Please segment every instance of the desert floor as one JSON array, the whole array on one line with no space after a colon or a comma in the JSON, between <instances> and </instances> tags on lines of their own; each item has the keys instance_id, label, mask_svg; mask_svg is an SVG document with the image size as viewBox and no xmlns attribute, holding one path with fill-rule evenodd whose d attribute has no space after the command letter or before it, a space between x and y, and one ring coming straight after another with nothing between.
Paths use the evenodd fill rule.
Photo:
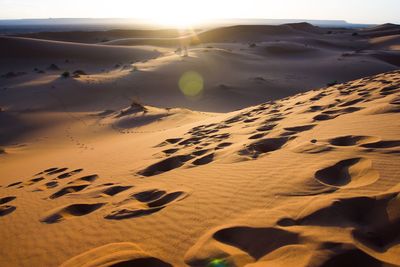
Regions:
<instances>
[{"instance_id":1,"label":"desert floor","mask_svg":"<svg viewBox=\"0 0 400 267\"><path fill-rule=\"evenodd\" d=\"M199 32L182 39L169 32L132 33L94 32L86 35L58 33L0 37L0 241L0 266L344 266L400 266L400 27L390 24L357 31L324 29L302 23L277 26L237 26ZM194 95L179 84L186 73L194 73L202 88ZM183 57L175 51L180 42L190 43L189 56ZM64 71L70 71L70 77L61 77Z\"/></svg>"}]
</instances>

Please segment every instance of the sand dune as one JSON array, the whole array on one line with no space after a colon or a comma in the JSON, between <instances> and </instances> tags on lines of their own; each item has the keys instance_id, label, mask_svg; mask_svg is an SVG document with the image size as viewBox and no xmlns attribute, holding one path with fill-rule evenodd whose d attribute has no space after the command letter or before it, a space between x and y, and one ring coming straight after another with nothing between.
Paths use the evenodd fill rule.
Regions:
<instances>
[{"instance_id":1,"label":"sand dune","mask_svg":"<svg viewBox=\"0 0 400 267\"><path fill-rule=\"evenodd\" d=\"M174 52L178 44L171 47L145 46L113 46L62 42L13 37L0 37L0 43L2 62L0 69L2 75L0 79L4 96L0 100L0 106L13 116L12 111L64 111L67 106L69 111L98 111L123 109L133 98L138 98L146 104L163 107L183 107L198 110L216 112L225 112L255 104L284 97L313 88L317 88L333 82L342 82L395 69L399 67L398 50L386 48L396 46L397 39L388 37L383 40L371 39L371 44L347 34L327 34L315 33L315 27L307 24L293 24L278 26L248 26L250 30L246 31L240 26L211 30L197 35L201 41L217 41L213 36L220 38L227 36L238 39L247 38L245 43L208 43L190 47L189 57L181 57ZM178 83L181 76L188 71L197 71L203 79L203 89L197 97L186 97L179 88ZM282 29L288 30L287 34L278 40L270 35L270 31L282 32ZM62 78L61 73L69 71L71 78ZM255 43L255 38L261 38L263 42ZM81 72L88 75L73 74Z\"/></svg>"},{"instance_id":2,"label":"sand dune","mask_svg":"<svg viewBox=\"0 0 400 267\"><path fill-rule=\"evenodd\" d=\"M105 36L112 36L107 44L92 44L101 36L94 32L84 36L80 33L33 35L63 40L43 40L20 37L0 37L0 212L1 266L274 266L400 266L400 197L399 174L400 139L399 135L400 79L397 29L397 25L387 25L362 31L338 30L327 31L304 23L275 26L236 26L198 32L198 41L190 46L188 57L176 52L178 38L170 32L132 32L128 34L143 34L143 46L120 46L138 41L139 36L124 36L127 32L104 32ZM167 41L161 46L156 46L156 40Z\"/></svg>"},{"instance_id":3,"label":"sand dune","mask_svg":"<svg viewBox=\"0 0 400 267\"><path fill-rule=\"evenodd\" d=\"M0 265L5 266L44 265L49 266L213 266L220 264L231 266L394 266L399 265L399 218L397 210L400 189L397 172L400 151L399 128L400 71L393 71L295 95L228 113L204 113L180 109L166 109L134 105L118 110L100 112L69 113L73 118L63 118L64 114L52 115L59 123L40 129L40 134L19 139L21 143L3 146L7 154L1 155L0 220L5 227L0 227L0 234L7 243L0 253ZM46 118L51 112L36 112L35 116Z\"/></svg>"}]
</instances>

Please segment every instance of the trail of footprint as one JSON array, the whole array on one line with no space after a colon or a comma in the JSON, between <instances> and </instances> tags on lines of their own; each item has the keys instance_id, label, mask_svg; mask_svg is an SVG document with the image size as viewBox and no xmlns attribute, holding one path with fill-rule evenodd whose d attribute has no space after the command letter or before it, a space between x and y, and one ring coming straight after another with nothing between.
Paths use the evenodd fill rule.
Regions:
<instances>
[{"instance_id":1,"label":"trail of footprint","mask_svg":"<svg viewBox=\"0 0 400 267\"><path fill-rule=\"evenodd\" d=\"M385 260L397 265L399 262L397 257L393 257L396 252L389 249L395 246L400 240L400 234L398 231L400 224L400 215L397 211L397 208L400 203L400 195L399 192L367 197L362 196L329 200L321 199L315 206L320 208L316 209L313 208L307 209L302 212L300 217L295 219L287 218L282 218L277 224L284 227L289 226L311 226L332 227L353 228L352 233L353 237L359 242L357 245L370 251L379 258L382 256L382 252L387 254ZM374 251L379 253L373 253Z\"/></svg>"}]
</instances>

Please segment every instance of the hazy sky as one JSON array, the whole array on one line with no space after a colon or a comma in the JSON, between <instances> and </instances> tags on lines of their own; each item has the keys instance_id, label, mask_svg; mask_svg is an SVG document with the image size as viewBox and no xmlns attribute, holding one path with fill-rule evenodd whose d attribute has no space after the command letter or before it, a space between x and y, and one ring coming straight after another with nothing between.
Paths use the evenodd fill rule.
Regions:
<instances>
[{"instance_id":1,"label":"hazy sky","mask_svg":"<svg viewBox=\"0 0 400 267\"><path fill-rule=\"evenodd\" d=\"M340 19L355 23L381 23L385 22L400 23L400 0L66 0L62 1L56 0L0 0L0 19L32 18L65 18L69 17L78 18L145 18L161 22L195 22L213 18L264 18L307 19Z\"/></svg>"}]
</instances>

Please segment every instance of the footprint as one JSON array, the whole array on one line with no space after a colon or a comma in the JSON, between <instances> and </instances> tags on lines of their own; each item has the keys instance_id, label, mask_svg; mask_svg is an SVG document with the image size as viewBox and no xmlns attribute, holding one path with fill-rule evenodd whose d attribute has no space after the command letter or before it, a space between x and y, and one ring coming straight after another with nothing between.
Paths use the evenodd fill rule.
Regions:
<instances>
[{"instance_id":1,"label":"footprint","mask_svg":"<svg viewBox=\"0 0 400 267\"><path fill-rule=\"evenodd\" d=\"M178 155L180 156L176 156L170 157L152 165L151 165L143 170L138 172L138 174L145 176L152 176L160 174L180 167L187 161L193 158L192 156L188 155Z\"/></svg>"},{"instance_id":2,"label":"footprint","mask_svg":"<svg viewBox=\"0 0 400 267\"><path fill-rule=\"evenodd\" d=\"M52 168L50 168L54 170L52 170L47 172L45 171L47 175L52 175L64 172L69 168Z\"/></svg>"},{"instance_id":3,"label":"footprint","mask_svg":"<svg viewBox=\"0 0 400 267\"><path fill-rule=\"evenodd\" d=\"M400 140L388 140L386 141L379 141L371 143L363 144L362 143L361 147L368 148L378 149L383 148L388 148L399 147L400 145Z\"/></svg>"},{"instance_id":4,"label":"footprint","mask_svg":"<svg viewBox=\"0 0 400 267\"><path fill-rule=\"evenodd\" d=\"M217 231L213 236L217 241L236 247L244 251L257 260L267 254L281 247L292 244L299 244L299 234L273 227L255 228L243 226L237 226L224 229Z\"/></svg>"},{"instance_id":5,"label":"footprint","mask_svg":"<svg viewBox=\"0 0 400 267\"><path fill-rule=\"evenodd\" d=\"M62 179L70 177L73 175L74 175L84 170L82 169L75 169L75 170L61 174L58 176L57 177L57 178Z\"/></svg>"},{"instance_id":6,"label":"footprint","mask_svg":"<svg viewBox=\"0 0 400 267\"><path fill-rule=\"evenodd\" d=\"M51 181L45 184L45 185L47 189L54 188L58 186L58 182L54 181Z\"/></svg>"},{"instance_id":7,"label":"footprint","mask_svg":"<svg viewBox=\"0 0 400 267\"><path fill-rule=\"evenodd\" d=\"M267 124L262 126L261 126L256 129L258 131L262 132L269 131L275 128L276 126L276 124Z\"/></svg>"},{"instance_id":8,"label":"footprint","mask_svg":"<svg viewBox=\"0 0 400 267\"><path fill-rule=\"evenodd\" d=\"M178 145L183 146L189 146L199 144L204 137L193 137L186 139L178 143Z\"/></svg>"},{"instance_id":9,"label":"footprint","mask_svg":"<svg viewBox=\"0 0 400 267\"><path fill-rule=\"evenodd\" d=\"M34 178L26 182L25 181L25 185L29 186L37 183L38 182L39 182L45 179L44 177L37 177L39 178Z\"/></svg>"},{"instance_id":10,"label":"footprint","mask_svg":"<svg viewBox=\"0 0 400 267\"><path fill-rule=\"evenodd\" d=\"M250 156L253 158L257 158L259 155L277 150L281 148L286 144L289 139L288 137L281 137L279 138L270 138L262 139L249 145L244 149L240 151L239 150L239 155Z\"/></svg>"},{"instance_id":11,"label":"footprint","mask_svg":"<svg viewBox=\"0 0 400 267\"><path fill-rule=\"evenodd\" d=\"M384 87L384 88L380 90L380 95L387 96L385 95L389 95L395 93L398 89L399 91L400 87L395 85L391 85L391 86Z\"/></svg>"},{"instance_id":12,"label":"footprint","mask_svg":"<svg viewBox=\"0 0 400 267\"><path fill-rule=\"evenodd\" d=\"M345 102L339 105L339 107L345 107L353 105L363 101L365 100L362 98L358 98L360 99L356 99L349 101Z\"/></svg>"},{"instance_id":13,"label":"footprint","mask_svg":"<svg viewBox=\"0 0 400 267\"><path fill-rule=\"evenodd\" d=\"M192 153L192 155L196 156L200 156L205 154L210 150L208 149L200 149L202 150L198 150Z\"/></svg>"},{"instance_id":14,"label":"footprint","mask_svg":"<svg viewBox=\"0 0 400 267\"><path fill-rule=\"evenodd\" d=\"M150 190L137 193L133 195L134 198L141 202L150 202L158 199L162 196L166 194L166 191L162 190L154 189Z\"/></svg>"},{"instance_id":15,"label":"footprint","mask_svg":"<svg viewBox=\"0 0 400 267\"><path fill-rule=\"evenodd\" d=\"M292 132L297 133L306 131L310 130L316 126L315 124L309 124L311 125L306 125L291 127L287 127L283 129L290 132Z\"/></svg>"},{"instance_id":16,"label":"footprint","mask_svg":"<svg viewBox=\"0 0 400 267\"><path fill-rule=\"evenodd\" d=\"M333 119L337 117L337 115L330 115L324 114L320 114L313 117L314 122L315 121L322 121L329 120Z\"/></svg>"},{"instance_id":17,"label":"footprint","mask_svg":"<svg viewBox=\"0 0 400 267\"><path fill-rule=\"evenodd\" d=\"M50 199L54 199L58 198L67 194L73 193L81 191L90 185L91 184L82 184L80 185L75 185L67 186L56 192L49 197Z\"/></svg>"},{"instance_id":18,"label":"footprint","mask_svg":"<svg viewBox=\"0 0 400 267\"><path fill-rule=\"evenodd\" d=\"M157 258L153 257L145 252L139 247L136 244L128 242L122 242L120 243L111 243L89 250L70 259L63 263L60 267L71 267L82 266L93 267L95 266L112 267L172 267L172 265Z\"/></svg>"},{"instance_id":19,"label":"footprint","mask_svg":"<svg viewBox=\"0 0 400 267\"><path fill-rule=\"evenodd\" d=\"M218 144L215 149L215 150L219 150L232 145L234 143L228 142L225 142Z\"/></svg>"},{"instance_id":20,"label":"footprint","mask_svg":"<svg viewBox=\"0 0 400 267\"><path fill-rule=\"evenodd\" d=\"M7 188L12 187L19 185L20 185L23 183L19 181L20 182L15 182L8 185L7 184Z\"/></svg>"},{"instance_id":21,"label":"footprint","mask_svg":"<svg viewBox=\"0 0 400 267\"><path fill-rule=\"evenodd\" d=\"M364 158L352 158L340 161L333 165L320 170L315 173L315 178L321 183L329 186L350 188L359 187L371 184L377 181L379 177L379 173L372 168L372 161L368 159Z\"/></svg>"},{"instance_id":22,"label":"footprint","mask_svg":"<svg viewBox=\"0 0 400 267\"><path fill-rule=\"evenodd\" d=\"M367 266L376 267L385 266L382 262L367 254L361 250L357 249L344 249L328 256L328 259L323 262L320 266L323 267L327 267L348 266Z\"/></svg>"},{"instance_id":23,"label":"footprint","mask_svg":"<svg viewBox=\"0 0 400 267\"><path fill-rule=\"evenodd\" d=\"M191 248L187 251L184 257L185 263L190 266L253 266L253 262L260 259L264 259L271 255L276 251L287 248L293 250L301 241L299 234L276 227L258 227L260 228L245 226L233 226L217 230L214 232L210 232L206 234ZM289 264L265 264L258 262L254 266L293 266ZM295 255L297 260L300 255Z\"/></svg>"},{"instance_id":24,"label":"footprint","mask_svg":"<svg viewBox=\"0 0 400 267\"><path fill-rule=\"evenodd\" d=\"M330 146L327 145L314 142L306 142L302 143L296 147L291 150L296 153L301 153L314 154L326 152L334 150L334 148Z\"/></svg>"},{"instance_id":25,"label":"footprint","mask_svg":"<svg viewBox=\"0 0 400 267\"><path fill-rule=\"evenodd\" d=\"M16 197L14 196L10 196L6 197L0 198L0 205L3 204L10 202L16 199Z\"/></svg>"},{"instance_id":26,"label":"footprint","mask_svg":"<svg viewBox=\"0 0 400 267\"><path fill-rule=\"evenodd\" d=\"M16 207L11 205L0 205L0 217L7 215L11 213L16 210Z\"/></svg>"},{"instance_id":27,"label":"footprint","mask_svg":"<svg viewBox=\"0 0 400 267\"><path fill-rule=\"evenodd\" d=\"M153 189L131 195L133 199L137 200L136 202L132 202L130 198L121 202L122 205L113 210L109 214L104 217L107 219L111 219L118 220L149 215L159 211L164 208L171 204L182 200L188 196L187 192L179 191L168 193L162 190Z\"/></svg>"},{"instance_id":28,"label":"footprint","mask_svg":"<svg viewBox=\"0 0 400 267\"><path fill-rule=\"evenodd\" d=\"M313 118L314 121L319 121L330 120L335 118L339 116L355 112L364 109L361 107L348 107L343 109L331 110L323 111L322 114L320 114L314 117Z\"/></svg>"},{"instance_id":29,"label":"footprint","mask_svg":"<svg viewBox=\"0 0 400 267\"><path fill-rule=\"evenodd\" d=\"M79 184L81 182L89 182L91 183L98 179L100 177L96 174L91 174L93 175L89 175L78 178L72 181L68 182L68 184L72 184L77 183Z\"/></svg>"},{"instance_id":30,"label":"footprint","mask_svg":"<svg viewBox=\"0 0 400 267\"><path fill-rule=\"evenodd\" d=\"M259 134L255 134L249 137L248 139L259 139L265 136L267 134L263 133L257 133Z\"/></svg>"},{"instance_id":31,"label":"footprint","mask_svg":"<svg viewBox=\"0 0 400 267\"><path fill-rule=\"evenodd\" d=\"M167 139L163 142L157 145L156 147L160 147L165 146L170 144L174 144L182 140L184 138L169 138L171 139Z\"/></svg>"},{"instance_id":32,"label":"footprint","mask_svg":"<svg viewBox=\"0 0 400 267\"><path fill-rule=\"evenodd\" d=\"M58 169L57 167L52 167L54 168L49 168L43 171L42 174L43 172L48 173L54 171Z\"/></svg>"},{"instance_id":33,"label":"footprint","mask_svg":"<svg viewBox=\"0 0 400 267\"><path fill-rule=\"evenodd\" d=\"M371 142L374 141L378 140L380 139L376 137L366 136L346 135L348 136L342 136L330 139L330 140L327 141L332 145L337 146L353 146Z\"/></svg>"},{"instance_id":34,"label":"footprint","mask_svg":"<svg viewBox=\"0 0 400 267\"><path fill-rule=\"evenodd\" d=\"M52 181L45 183L45 184L38 187L33 191L31 192L38 192L53 188L57 187L59 185L57 181Z\"/></svg>"},{"instance_id":35,"label":"footprint","mask_svg":"<svg viewBox=\"0 0 400 267\"><path fill-rule=\"evenodd\" d=\"M79 204L74 204L55 209L49 212L40 220L41 222L50 224L59 222L65 219L72 217L83 216L89 214L103 206L106 203L98 203L90 204L83 203Z\"/></svg>"},{"instance_id":36,"label":"footprint","mask_svg":"<svg viewBox=\"0 0 400 267\"><path fill-rule=\"evenodd\" d=\"M164 153L168 156L180 150L176 148L171 148L173 149L168 149L161 151Z\"/></svg>"},{"instance_id":37,"label":"footprint","mask_svg":"<svg viewBox=\"0 0 400 267\"><path fill-rule=\"evenodd\" d=\"M204 165L212 162L214 158L214 153L212 153L197 159L192 162L192 164L197 166L200 165Z\"/></svg>"},{"instance_id":38,"label":"footprint","mask_svg":"<svg viewBox=\"0 0 400 267\"><path fill-rule=\"evenodd\" d=\"M92 198L96 198L114 196L133 187L133 186L110 185L109 185L102 185L104 186L95 187L97 188L88 189L81 193L73 193L69 194L69 197Z\"/></svg>"}]
</instances>

